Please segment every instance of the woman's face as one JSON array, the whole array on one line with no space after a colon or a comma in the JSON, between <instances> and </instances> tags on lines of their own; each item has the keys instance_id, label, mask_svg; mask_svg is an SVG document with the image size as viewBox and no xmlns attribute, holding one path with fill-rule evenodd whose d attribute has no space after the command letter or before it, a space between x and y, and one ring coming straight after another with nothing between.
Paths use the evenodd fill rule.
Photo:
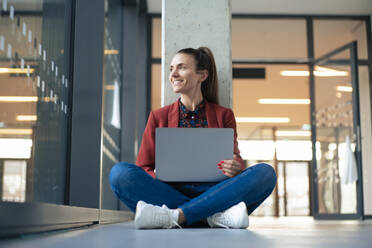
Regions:
<instances>
[{"instance_id":1,"label":"woman's face","mask_svg":"<svg viewBox=\"0 0 372 248\"><path fill-rule=\"evenodd\" d=\"M196 62L193 56L187 54L177 53L173 58L170 66L170 70L169 79L175 93L187 94L197 89L200 89L200 84L206 79L207 75L207 71L205 70L201 71L197 71Z\"/></svg>"}]
</instances>

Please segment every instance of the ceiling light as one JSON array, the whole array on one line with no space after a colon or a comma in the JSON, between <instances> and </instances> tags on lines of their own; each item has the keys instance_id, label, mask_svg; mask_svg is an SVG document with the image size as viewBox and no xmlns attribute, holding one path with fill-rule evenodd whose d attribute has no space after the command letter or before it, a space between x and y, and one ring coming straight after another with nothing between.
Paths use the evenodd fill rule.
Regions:
<instances>
[{"instance_id":1,"label":"ceiling light","mask_svg":"<svg viewBox=\"0 0 372 248\"><path fill-rule=\"evenodd\" d=\"M35 69L29 69L25 68L27 69L15 68L0 68L0 73L5 74L22 74L33 73Z\"/></svg>"},{"instance_id":2,"label":"ceiling light","mask_svg":"<svg viewBox=\"0 0 372 248\"><path fill-rule=\"evenodd\" d=\"M340 76L347 76L348 74L348 72L344 71L338 71L332 70L334 71L314 71L314 75L316 76L323 77Z\"/></svg>"},{"instance_id":3,"label":"ceiling light","mask_svg":"<svg viewBox=\"0 0 372 248\"><path fill-rule=\"evenodd\" d=\"M342 92L352 92L353 88L352 90L352 87L348 86L336 86L336 90Z\"/></svg>"},{"instance_id":4,"label":"ceiling light","mask_svg":"<svg viewBox=\"0 0 372 248\"><path fill-rule=\"evenodd\" d=\"M0 96L0 102L36 102L38 101L38 97L34 96Z\"/></svg>"},{"instance_id":5,"label":"ceiling light","mask_svg":"<svg viewBox=\"0 0 372 248\"><path fill-rule=\"evenodd\" d=\"M299 71L291 70L293 71L289 70L284 70L280 72L280 75L283 76L309 76L309 71Z\"/></svg>"},{"instance_id":6,"label":"ceiling light","mask_svg":"<svg viewBox=\"0 0 372 248\"><path fill-rule=\"evenodd\" d=\"M37 120L37 116L35 115L17 115L16 118L17 121L35 121Z\"/></svg>"},{"instance_id":7,"label":"ceiling light","mask_svg":"<svg viewBox=\"0 0 372 248\"><path fill-rule=\"evenodd\" d=\"M295 137L293 136L304 137L309 137L311 136L311 132L309 131L279 131L279 130L275 132L275 135L278 136L284 136L289 137L287 136Z\"/></svg>"},{"instance_id":8,"label":"ceiling light","mask_svg":"<svg viewBox=\"0 0 372 248\"><path fill-rule=\"evenodd\" d=\"M310 104L310 99L268 99L262 98L258 100L258 103L263 104Z\"/></svg>"},{"instance_id":9,"label":"ceiling light","mask_svg":"<svg viewBox=\"0 0 372 248\"><path fill-rule=\"evenodd\" d=\"M105 85L104 88L106 90L114 90L115 89L115 85Z\"/></svg>"},{"instance_id":10,"label":"ceiling light","mask_svg":"<svg viewBox=\"0 0 372 248\"><path fill-rule=\"evenodd\" d=\"M1 128L0 130L0 134L17 135L31 135L32 133L32 129L15 129L5 128Z\"/></svg>"},{"instance_id":11,"label":"ceiling light","mask_svg":"<svg viewBox=\"0 0 372 248\"><path fill-rule=\"evenodd\" d=\"M339 70L333 69L328 67L320 66L315 66L315 70L318 71L330 71L339 72Z\"/></svg>"},{"instance_id":12,"label":"ceiling light","mask_svg":"<svg viewBox=\"0 0 372 248\"><path fill-rule=\"evenodd\" d=\"M321 67L317 67L317 70L314 71L314 75L317 76L322 77L341 76L347 76L350 74L346 71L342 71L325 68ZM280 71L280 75L283 76L308 76L310 75L309 71L291 70L282 70L284 71Z\"/></svg>"},{"instance_id":13,"label":"ceiling light","mask_svg":"<svg viewBox=\"0 0 372 248\"><path fill-rule=\"evenodd\" d=\"M120 51L116 50L111 49L113 50L105 49L104 52L105 55L116 55L120 53L118 52Z\"/></svg>"},{"instance_id":14,"label":"ceiling light","mask_svg":"<svg viewBox=\"0 0 372 248\"><path fill-rule=\"evenodd\" d=\"M281 117L236 117L236 122L241 123L289 123L290 119L289 118Z\"/></svg>"}]
</instances>

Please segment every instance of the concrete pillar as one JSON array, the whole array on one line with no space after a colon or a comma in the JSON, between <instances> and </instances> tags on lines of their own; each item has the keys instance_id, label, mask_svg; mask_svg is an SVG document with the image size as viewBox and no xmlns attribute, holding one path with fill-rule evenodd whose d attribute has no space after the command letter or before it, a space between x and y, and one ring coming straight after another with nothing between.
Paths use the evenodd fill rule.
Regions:
<instances>
[{"instance_id":1,"label":"concrete pillar","mask_svg":"<svg viewBox=\"0 0 372 248\"><path fill-rule=\"evenodd\" d=\"M202 46L206 46L210 48L214 54L218 73L219 83L219 101L220 105L232 108L232 69L231 46L231 5L230 0L162 0L162 93L161 102L162 106L168 105L179 97L173 91L168 79L170 62L177 51L183 48L191 47L196 48Z\"/></svg>"}]
</instances>

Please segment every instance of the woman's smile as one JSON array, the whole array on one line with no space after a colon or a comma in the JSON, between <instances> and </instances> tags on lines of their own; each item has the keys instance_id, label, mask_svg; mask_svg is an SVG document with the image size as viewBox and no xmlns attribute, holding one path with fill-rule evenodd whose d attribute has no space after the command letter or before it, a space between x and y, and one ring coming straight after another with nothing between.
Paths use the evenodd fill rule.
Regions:
<instances>
[{"instance_id":1,"label":"woman's smile","mask_svg":"<svg viewBox=\"0 0 372 248\"><path fill-rule=\"evenodd\" d=\"M178 80L180 79L176 80L172 80L174 81L172 82L174 86L181 86L182 85L184 80Z\"/></svg>"}]
</instances>

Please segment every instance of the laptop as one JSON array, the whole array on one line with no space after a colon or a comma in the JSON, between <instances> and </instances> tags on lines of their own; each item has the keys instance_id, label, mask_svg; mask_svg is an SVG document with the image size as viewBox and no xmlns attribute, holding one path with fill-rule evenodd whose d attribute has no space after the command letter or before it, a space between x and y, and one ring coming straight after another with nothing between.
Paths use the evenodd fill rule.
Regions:
<instances>
[{"instance_id":1,"label":"laptop","mask_svg":"<svg viewBox=\"0 0 372 248\"><path fill-rule=\"evenodd\" d=\"M233 158L234 138L233 129L229 128L156 128L155 147L155 171L157 179L167 182L218 182L228 178L218 169L217 165L219 161Z\"/></svg>"}]
</instances>

